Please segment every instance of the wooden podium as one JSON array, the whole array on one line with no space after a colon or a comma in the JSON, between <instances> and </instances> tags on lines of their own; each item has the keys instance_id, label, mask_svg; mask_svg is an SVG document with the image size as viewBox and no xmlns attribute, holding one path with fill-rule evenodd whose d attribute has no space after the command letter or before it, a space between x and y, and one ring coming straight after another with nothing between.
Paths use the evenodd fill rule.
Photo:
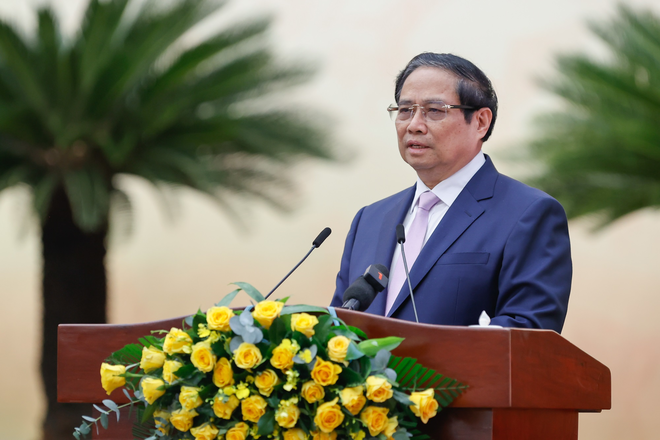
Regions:
<instances>
[{"instance_id":1,"label":"wooden podium","mask_svg":"<svg viewBox=\"0 0 660 440\"><path fill-rule=\"evenodd\" d=\"M474 328L419 324L351 311L337 309L339 317L349 324L360 327L371 338L399 336L407 339L394 351L394 355L415 357L424 365L469 385L469 389L422 428L434 439L456 440L573 440L578 438L578 412L598 412L611 407L611 375L609 369L553 331L491 328ZM168 320L128 325L60 325L58 336L58 401L99 403L107 397L100 383L100 365L109 354L153 330L181 327L183 317ZM110 427L92 438L120 440L131 439L132 422L125 417L119 423L111 416ZM122 392L117 389L110 398L119 403L127 401Z\"/></svg>"}]
</instances>

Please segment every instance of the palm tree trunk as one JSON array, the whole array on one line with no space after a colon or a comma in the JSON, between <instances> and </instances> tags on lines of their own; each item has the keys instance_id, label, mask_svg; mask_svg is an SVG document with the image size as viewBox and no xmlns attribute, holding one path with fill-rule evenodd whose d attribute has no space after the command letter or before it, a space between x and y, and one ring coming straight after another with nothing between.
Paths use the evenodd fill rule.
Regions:
<instances>
[{"instance_id":1,"label":"palm tree trunk","mask_svg":"<svg viewBox=\"0 0 660 440\"><path fill-rule=\"evenodd\" d=\"M57 326L61 323L106 323L106 275L104 263L106 252L107 221L99 231L91 233L84 232L74 223L69 201L64 190L60 186L54 193L42 231L43 273L43 330L41 370L47 401L47 411L43 426L43 440L71 439L74 427L81 425L81 415L90 413L91 406L83 404L65 404L57 403Z\"/></svg>"}]
</instances>

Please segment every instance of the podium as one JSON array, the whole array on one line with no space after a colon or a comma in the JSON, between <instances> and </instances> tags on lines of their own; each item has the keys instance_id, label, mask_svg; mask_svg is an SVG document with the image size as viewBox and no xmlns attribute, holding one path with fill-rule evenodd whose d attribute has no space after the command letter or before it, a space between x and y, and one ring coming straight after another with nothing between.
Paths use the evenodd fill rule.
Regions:
<instances>
[{"instance_id":1,"label":"podium","mask_svg":"<svg viewBox=\"0 0 660 440\"><path fill-rule=\"evenodd\" d=\"M405 340L392 354L417 358L421 364L469 385L468 389L426 425L419 425L432 439L457 440L573 440L578 438L578 416L580 412L597 412L611 408L611 375L609 369L553 331L500 328L457 327L420 324L352 311L337 309L338 316L348 324L362 328L370 338L389 336L404 336ZM167 320L127 325L98 324L94 325L64 324L58 327L58 402L97 403L108 397L100 385L100 365L108 355L154 330L181 328L183 317ZM123 416L118 424L113 416L108 430L93 431L93 439L132 440L132 421ZM120 390L115 390L110 397L117 403L128 401Z\"/></svg>"}]
</instances>

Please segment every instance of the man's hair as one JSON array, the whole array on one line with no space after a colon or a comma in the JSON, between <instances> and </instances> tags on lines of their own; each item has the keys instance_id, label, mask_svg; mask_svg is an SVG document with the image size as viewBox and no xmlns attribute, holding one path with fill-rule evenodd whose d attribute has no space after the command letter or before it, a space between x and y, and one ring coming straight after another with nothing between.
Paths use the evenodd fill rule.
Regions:
<instances>
[{"instance_id":1,"label":"man's hair","mask_svg":"<svg viewBox=\"0 0 660 440\"><path fill-rule=\"evenodd\" d=\"M465 59L452 54L441 54L426 52L414 57L399 74L396 79L395 88L395 99L398 104L404 82L413 71L420 67L435 67L453 73L458 77L456 92L459 98L459 104L472 106L478 109L486 107L492 111L492 120L489 128L482 140L486 141L490 136L496 121L498 100L490 80L477 66ZM464 117L467 123L471 122L474 110L463 109Z\"/></svg>"}]
</instances>

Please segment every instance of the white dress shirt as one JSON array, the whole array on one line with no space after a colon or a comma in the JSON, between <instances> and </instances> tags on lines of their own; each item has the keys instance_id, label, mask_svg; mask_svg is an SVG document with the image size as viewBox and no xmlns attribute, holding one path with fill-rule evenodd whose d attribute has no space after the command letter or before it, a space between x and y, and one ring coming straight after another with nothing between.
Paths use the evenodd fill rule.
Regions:
<instances>
[{"instance_id":1,"label":"white dress shirt","mask_svg":"<svg viewBox=\"0 0 660 440\"><path fill-rule=\"evenodd\" d=\"M437 184L434 188L430 189L419 178L417 179L415 195L405 217L403 224L407 235L410 227L417 212L419 198L422 193L431 190L440 200L429 212L428 226L424 240L424 245L433 233L449 208L470 180L485 163L485 157L482 151L479 151L475 157L467 164L453 175ZM398 244L394 253L390 267L393 269L400 258L400 247Z\"/></svg>"}]
</instances>

